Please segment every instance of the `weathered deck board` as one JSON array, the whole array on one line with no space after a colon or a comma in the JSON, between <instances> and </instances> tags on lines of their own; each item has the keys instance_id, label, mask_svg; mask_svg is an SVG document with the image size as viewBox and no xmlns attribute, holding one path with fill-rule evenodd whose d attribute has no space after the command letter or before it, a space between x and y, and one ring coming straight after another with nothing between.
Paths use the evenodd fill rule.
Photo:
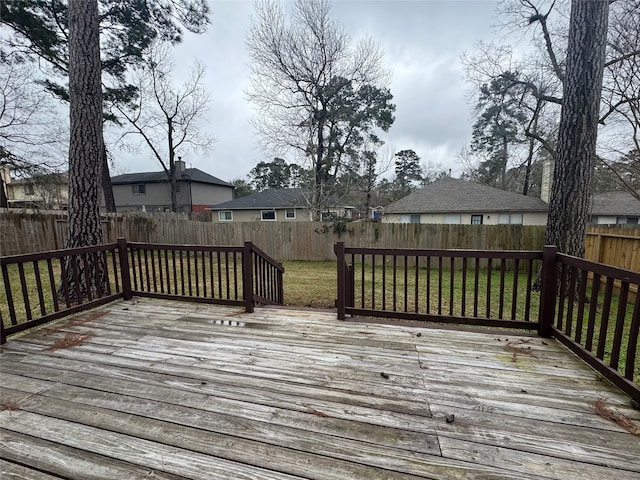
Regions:
<instances>
[{"instance_id":1,"label":"weathered deck board","mask_svg":"<svg viewBox=\"0 0 640 480\"><path fill-rule=\"evenodd\" d=\"M555 342L528 336L338 322L332 313L269 308L247 315L230 308L138 299L105 306L101 315L85 314L11 341L2 348L0 394L5 409L0 416L0 472L16 478L246 478L268 479L487 478L605 478L628 479L640 477L640 439L595 414L592 403L606 396L609 405L631 418L640 418L640 413L629 408L627 398ZM50 351L54 342L69 334L89 334L83 345ZM507 341L518 341L535 355L514 355ZM445 416L454 413L456 421L447 424Z\"/></svg>"}]
</instances>

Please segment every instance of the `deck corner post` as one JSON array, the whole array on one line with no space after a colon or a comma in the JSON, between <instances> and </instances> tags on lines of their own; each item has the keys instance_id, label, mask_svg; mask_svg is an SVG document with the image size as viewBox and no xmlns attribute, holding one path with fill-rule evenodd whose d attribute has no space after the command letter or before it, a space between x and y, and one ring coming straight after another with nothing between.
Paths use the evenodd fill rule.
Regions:
<instances>
[{"instance_id":1,"label":"deck corner post","mask_svg":"<svg viewBox=\"0 0 640 480\"><path fill-rule=\"evenodd\" d=\"M244 244L242 258L242 274L243 296L245 303L245 309L246 313L254 313L253 281L253 262L252 258L253 250L253 243L247 240Z\"/></svg>"},{"instance_id":2,"label":"deck corner post","mask_svg":"<svg viewBox=\"0 0 640 480\"><path fill-rule=\"evenodd\" d=\"M4 325L2 318L0 318L0 345L2 345L6 343L7 339L6 340L6 335Z\"/></svg>"},{"instance_id":3,"label":"deck corner post","mask_svg":"<svg viewBox=\"0 0 640 480\"><path fill-rule=\"evenodd\" d=\"M133 297L131 286L130 269L128 257L128 248L126 238L120 236L117 240L118 251L120 270L121 270L122 286L123 291L122 293L124 300L131 300Z\"/></svg>"},{"instance_id":4,"label":"deck corner post","mask_svg":"<svg viewBox=\"0 0 640 480\"><path fill-rule=\"evenodd\" d=\"M345 289L346 281L345 277L346 273L345 256L345 251L344 242L337 242L334 247L334 250L337 257L337 298L336 302L337 312L337 316L339 320L345 320L346 316L345 312L346 300L345 296L346 292Z\"/></svg>"},{"instance_id":5,"label":"deck corner post","mask_svg":"<svg viewBox=\"0 0 640 480\"><path fill-rule=\"evenodd\" d=\"M556 263L558 250L556 246L545 245L543 249L540 295L540 303L538 329L538 334L542 337L548 338L551 337L555 315L557 286L557 267Z\"/></svg>"}]
</instances>

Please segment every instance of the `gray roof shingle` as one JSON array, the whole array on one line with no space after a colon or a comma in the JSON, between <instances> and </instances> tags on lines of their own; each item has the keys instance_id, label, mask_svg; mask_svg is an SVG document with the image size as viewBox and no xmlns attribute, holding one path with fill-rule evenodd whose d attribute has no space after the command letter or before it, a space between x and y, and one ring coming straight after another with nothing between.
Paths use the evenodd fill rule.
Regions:
<instances>
[{"instance_id":1,"label":"gray roof shingle","mask_svg":"<svg viewBox=\"0 0 640 480\"><path fill-rule=\"evenodd\" d=\"M591 213L593 215L628 216L640 216L640 202L629 193L622 191L613 191L593 195Z\"/></svg>"},{"instance_id":2,"label":"gray roof shingle","mask_svg":"<svg viewBox=\"0 0 640 480\"><path fill-rule=\"evenodd\" d=\"M548 211L548 205L539 198L531 197L472 182L447 177L436 181L409 195L391 204L384 209L384 213L444 213L511 212L544 212Z\"/></svg>"},{"instance_id":3,"label":"gray roof shingle","mask_svg":"<svg viewBox=\"0 0 640 480\"><path fill-rule=\"evenodd\" d=\"M260 209L283 208L308 208L309 204L309 199L302 189L298 188L289 188L285 189L269 189L213 206L210 210L243 210Z\"/></svg>"},{"instance_id":4,"label":"gray roof shingle","mask_svg":"<svg viewBox=\"0 0 640 480\"><path fill-rule=\"evenodd\" d=\"M159 171L155 172L141 172L118 175L111 177L112 185L124 184L147 183L163 183L168 181L167 176L164 171ZM189 181L229 187L233 187L233 185L196 168L188 168L181 172L176 173L178 181Z\"/></svg>"}]
</instances>

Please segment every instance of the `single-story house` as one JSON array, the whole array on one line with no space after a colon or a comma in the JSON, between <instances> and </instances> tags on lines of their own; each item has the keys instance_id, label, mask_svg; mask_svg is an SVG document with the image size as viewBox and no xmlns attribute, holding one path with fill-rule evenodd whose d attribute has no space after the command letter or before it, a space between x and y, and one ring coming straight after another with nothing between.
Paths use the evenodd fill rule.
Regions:
<instances>
[{"instance_id":1,"label":"single-story house","mask_svg":"<svg viewBox=\"0 0 640 480\"><path fill-rule=\"evenodd\" d=\"M620 225L629 224L638 225L640 217L640 201L628 192L624 191L613 191L604 193L595 194L592 196L591 219L591 224L608 225Z\"/></svg>"},{"instance_id":2,"label":"single-story house","mask_svg":"<svg viewBox=\"0 0 640 480\"><path fill-rule=\"evenodd\" d=\"M546 225L548 205L539 199L472 182L447 177L436 181L391 204L384 208L382 221L392 223L462 224L485 224L489 225L506 224L533 225Z\"/></svg>"},{"instance_id":3,"label":"single-story house","mask_svg":"<svg viewBox=\"0 0 640 480\"><path fill-rule=\"evenodd\" d=\"M301 188L285 188L283 189L268 189L230 201L218 204L208 209L212 212L212 221L217 222L279 221L312 221L313 215L310 205L310 196ZM351 218L353 208L348 207L329 207L323 212L323 216L337 216Z\"/></svg>"},{"instance_id":4,"label":"single-story house","mask_svg":"<svg viewBox=\"0 0 640 480\"><path fill-rule=\"evenodd\" d=\"M162 212L171 211L171 193L169 180L164 170L154 172L142 172L119 175L111 177L113 192L117 210L121 212L133 211ZM206 209L212 205L233 199L234 186L229 183L196 168L186 168L183 161L175 161L178 190L178 211L188 213L208 213ZM105 199L102 199L102 207Z\"/></svg>"}]
</instances>

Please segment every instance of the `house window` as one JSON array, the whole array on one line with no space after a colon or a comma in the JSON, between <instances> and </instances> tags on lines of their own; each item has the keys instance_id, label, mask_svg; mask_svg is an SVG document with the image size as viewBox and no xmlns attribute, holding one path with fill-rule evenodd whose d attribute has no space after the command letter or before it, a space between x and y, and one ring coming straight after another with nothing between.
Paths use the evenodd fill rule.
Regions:
<instances>
[{"instance_id":1,"label":"house window","mask_svg":"<svg viewBox=\"0 0 640 480\"><path fill-rule=\"evenodd\" d=\"M445 214L444 219L444 223L447 224L461 224L461 215L459 214Z\"/></svg>"},{"instance_id":2,"label":"house window","mask_svg":"<svg viewBox=\"0 0 640 480\"><path fill-rule=\"evenodd\" d=\"M483 215L471 215L471 224L474 225L479 225L483 224Z\"/></svg>"},{"instance_id":3,"label":"house window","mask_svg":"<svg viewBox=\"0 0 640 480\"><path fill-rule=\"evenodd\" d=\"M296 213L295 209L286 209L285 212L285 218L288 219L295 219L296 217Z\"/></svg>"},{"instance_id":4,"label":"house window","mask_svg":"<svg viewBox=\"0 0 640 480\"><path fill-rule=\"evenodd\" d=\"M24 191L24 195L34 195L34 188L33 184L25 184L23 187Z\"/></svg>"},{"instance_id":5,"label":"house window","mask_svg":"<svg viewBox=\"0 0 640 480\"><path fill-rule=\"evenodd\" d=\"M275 210L262 210L261 213L261 219L264 221L275 221L276 219L276 214Z\"/></svg>"},{"instance_id":6,"label":"house window","mask_svg":"<svg viewBox=\"0 0 640 480\"><path fill-rule=\"evenodd\" d=\"M136 184L132 185L132 193L134 196L145 195L146 195L146 189L145 184Z\"/></svg>"},{"instance_id":7,"label":"house window","mask_svg":"<svg viewBox=\"0 0 640 480\"><path fill-rule=\"evenodd\" d=\"M410 215L410 223L420 223L420 215L418 214L414 214Z\"/></svg>"},{"instance_id":8,"label":"house window","mask_svg":"<svg viewBox=\"0 0 640 480\"><path fill-rule=\"evenodd\" d=\"M233 212L231 211L219 211L219 221L232 221L233 219Z\"/></svg>"},{"instance_id":9,"label":"house window","mask_svg":"<svg viewBox=\"0 0 640 480\"><path fill-rule=\"evenodd\" d=\"M639 221L639 217L627 217L627 224L631 224L638 225Z\"/></svg>"},{"instance_id":10,"label":"house window","mask_svg":"<svg viewBox=\"0 0 640 480\"><path fill-rule=\"evenodd\" d=\"M523 223L523 215L521 214L499 214L498 217L498 224L513 224L522 225Z\"/></svg>"}]
</instances>

